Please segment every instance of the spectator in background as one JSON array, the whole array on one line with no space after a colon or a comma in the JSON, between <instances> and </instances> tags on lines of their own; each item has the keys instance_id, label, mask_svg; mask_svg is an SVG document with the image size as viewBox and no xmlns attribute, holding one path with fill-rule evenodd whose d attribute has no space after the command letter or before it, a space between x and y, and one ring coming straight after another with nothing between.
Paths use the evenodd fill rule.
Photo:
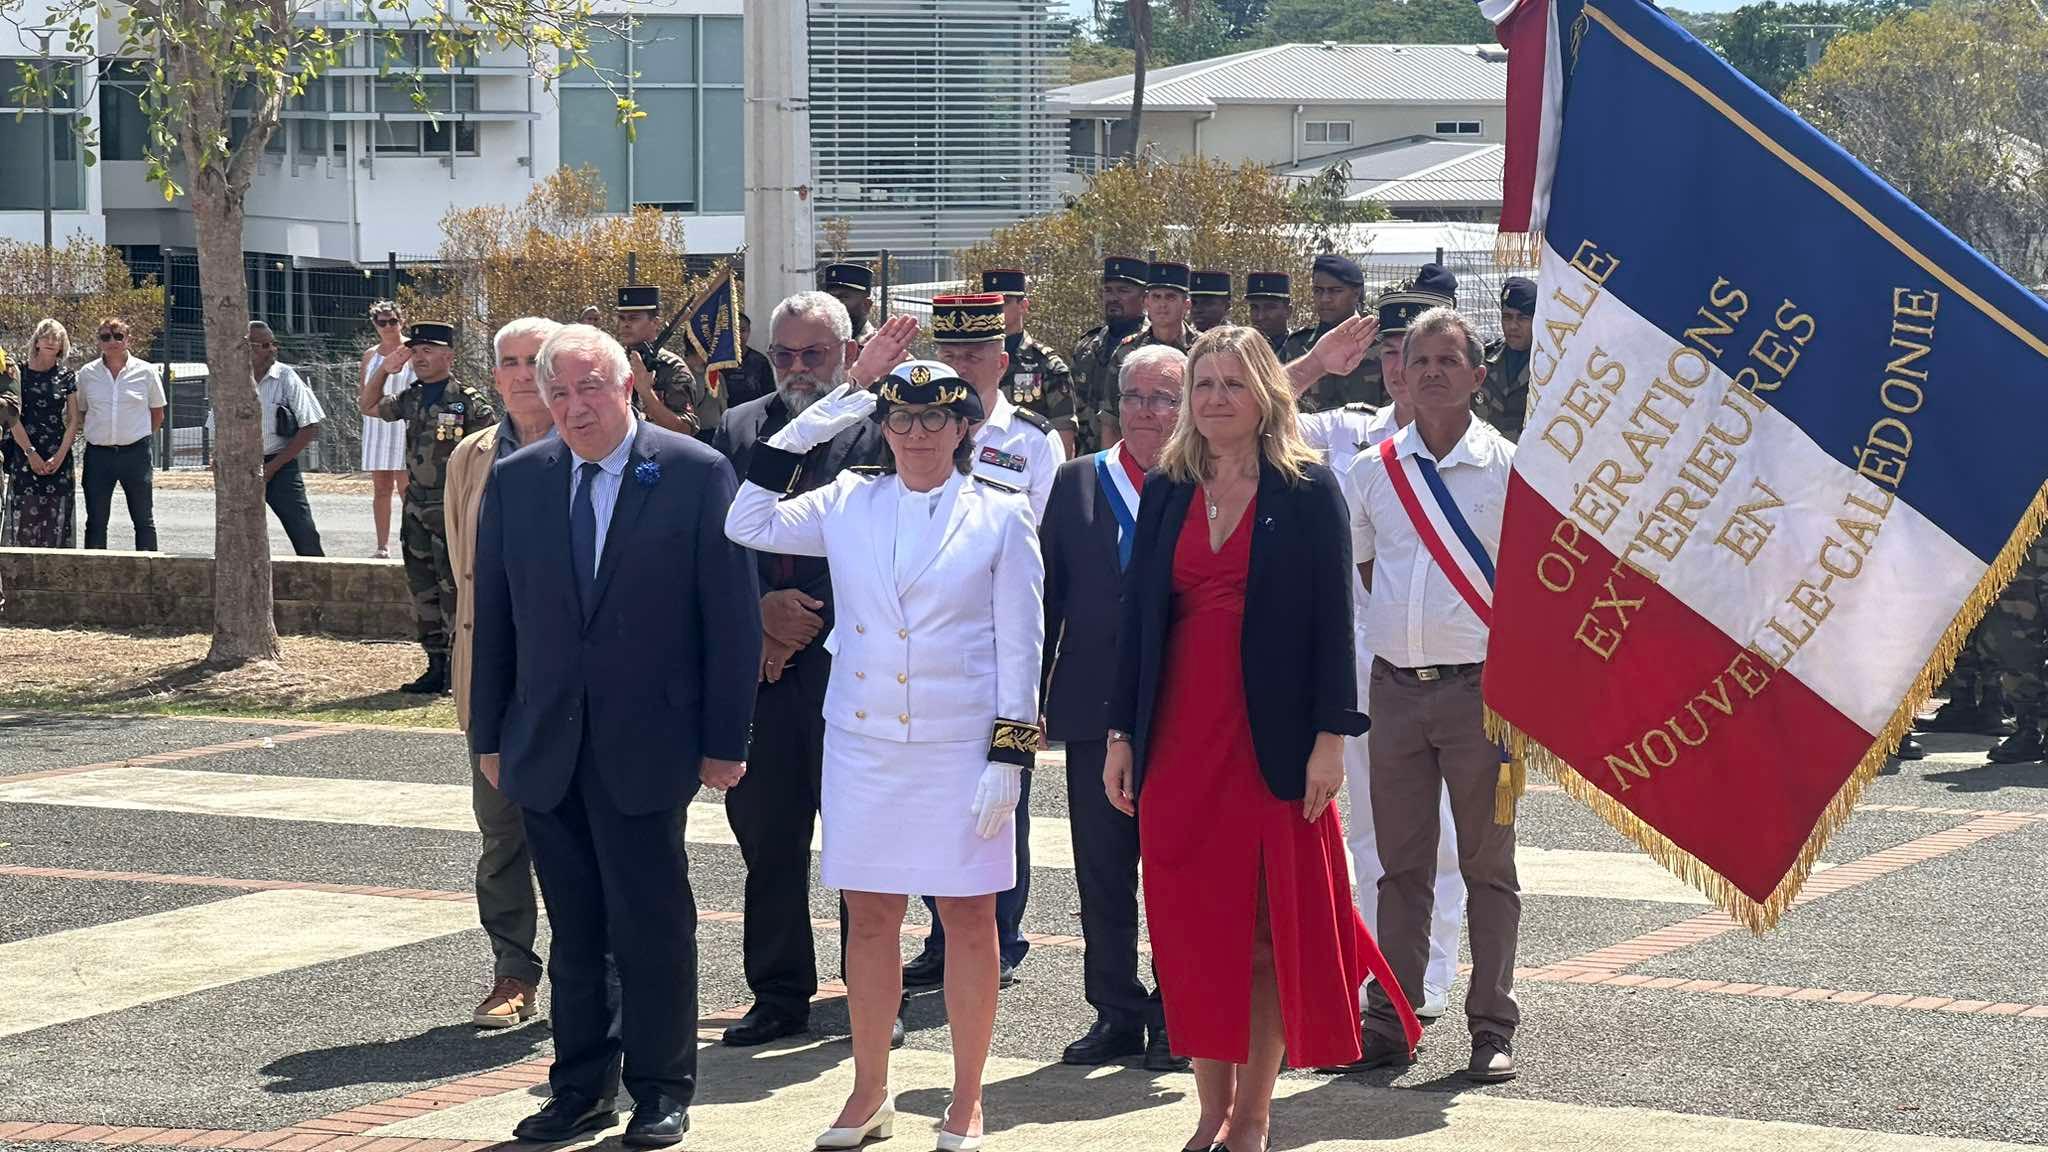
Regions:
<instances>
[{"instance_id":1,"label":"spectator in background","mask_svg":"<svg viewBox=\"0 0 2048 1152\"><path fill-rule=\"evenodd\" d=\"M43 319L33 330L27 362L8 365L0 374L0 427L8 437L0 447L8 482L7 537L0 544L19 547L75 548L74 486L71 450L80 429L81 415L76 396L76 377L63 363L70 350L68 333L55 319Z\"/></svg>"},{"instance_id":2,"label":"spectator in background","mask_svg":"<svg viewBox=\"0 0 2048 1152\"><path fill-rule=\"evenodd\" d=\"M85 536L86 549L106 549L113 488L121 486L135 533L136 551L157 551L157 537L154 523L150 440L165 418L167 401L156 367L131 357L128 345L129 328L125 322L111 317L100 322L96 336L102 354L77 372L77 397L87 444L83 479L87 518Z\"/></svg>"},{"instance_id":3,"label":"spectator in background","mask_svg":"<svg viewBox=\"0 0 2048 1152\"><path fill-rule=\"evenodd\" d=\"M250 321L247 338L253 375L259 400L267 505L277 516L298 557L324 556L298 461L301 452L317 438L324 411L312 391L294 369L277 361L276 337L264 321Z\"/></svg>"},{"instance_id":4,"label":"spectator in background","mask_svg":"<svg viewBox=\"0 0 2048 1152\"><path fill-rule=\"evenodd\" d=\"M592 326L601 326L603 318L603 312L597 305L593 304L584 307L580 315L580 322Z\"/></svg>"},{"instance_id":5,"label":"spectator in background","mask_svg":"<svg viewBox=\"0 0 2048 1152\"><path fill-rule=\"evenodd\" d=\"M729 409L776 391L774 371L768 357L751 346L751 321L747 314L741 313L740 334L742 363L738 371L727 375Z\"/></svg>"},{"instance_id":6,"label":"spectator in background","mask_svg":"<svg viewBox=\"0 0 2048 1152\"><path fill-rule=\"evenodd\" d=\"M406 433L404 423L367 415L363 417L361 466L373 479L373 514L376 536L374 558L386 559L390 557L389 541L393 498L404 482ZM362 370L365 381L402 346L403 326L402 314L395 302L384 300L372 304L369 311L379 343L363 353ZM383 396L392 397L404 392L415 378L410 364L386 379Z\"/></svg>"}]
</instances>

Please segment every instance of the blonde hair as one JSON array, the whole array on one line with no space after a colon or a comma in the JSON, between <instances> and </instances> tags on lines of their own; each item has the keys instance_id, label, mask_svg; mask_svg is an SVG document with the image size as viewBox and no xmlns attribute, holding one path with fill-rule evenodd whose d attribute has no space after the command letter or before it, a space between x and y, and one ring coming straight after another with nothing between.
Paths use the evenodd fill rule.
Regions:
<instances>
[{"instance_id":1,"label":"blonde hair","mask_svg":"<svg viewBox=\"0 0 2048 1152\"><path fill-rule=\"evenodd\" d=\"M1264 336L1253 328L1221 325L1198 338L1188 352L1180 417L1162 450L1158 467L1177 483L1197 483L1213 478L1214 453L1194 422L1192 392L1202 360L1218 354L1236 355L1249 376L1249 393L1259 409L1259 436L1263 458L1292 485L1302 482L1308 465L1320 462L1320 457L1301 437L1294 394L1285 371Z\"/></svg>"},{"instance_id":2,"label":"blonde hair","mask_svg":"<svg viewBox=\"0 0 2048 1152\"><path fill-rule=\"evenodd\" d=\"M71 343L66 328L54 318L45 318L38 322L32 331L28 346L28 352L32 357L39 344L46 340L54 340L59 346L58 363L60 367L72 352Z\"/></svg>"}]
</instances>

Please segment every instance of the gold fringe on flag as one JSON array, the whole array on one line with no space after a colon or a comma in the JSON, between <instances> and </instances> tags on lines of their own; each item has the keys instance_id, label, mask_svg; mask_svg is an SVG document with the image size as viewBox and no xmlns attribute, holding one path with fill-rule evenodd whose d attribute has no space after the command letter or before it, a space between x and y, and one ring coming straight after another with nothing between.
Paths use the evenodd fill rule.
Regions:
<instances>
[{"instance_id":1,"label":"gold fringe on flag","mask_svg":"<svg viewBox=\"0 0 2048 1152\"><path fill-rule=\"evenodd\" d=\"M1876 776L1911 729L1918 712L1951 671L1969 636L2017 572L2024 556L2048 521L2048 486L2035 496L2013 533L1968 597L1875 741L1826 808L1793 865L1766 900L1757 902L1705 863L1681 848L1551 751L1542 746L1487 706L1484 724L1489 737L1507 746L1518 775L1531 763L1656 860L1758 936L1769 930L1794 903L1826 843L1848 818L1867 783ZM1496 797L1496 820L1500 817L1506 766Z\"/></svg>"},{"instance_id":2,"label":"gold fringe on flag","mask_svg":"<svg viewBox=\"0 0 2048 1152\"><path fill-rule=\"evenodd\" d=\"M1494 253L1494 262L1497 267L1508 269L1523 270L1539 266L1544 234L1538 231L1524 232L1497 232Z\"/></svg>"}]
</instances>

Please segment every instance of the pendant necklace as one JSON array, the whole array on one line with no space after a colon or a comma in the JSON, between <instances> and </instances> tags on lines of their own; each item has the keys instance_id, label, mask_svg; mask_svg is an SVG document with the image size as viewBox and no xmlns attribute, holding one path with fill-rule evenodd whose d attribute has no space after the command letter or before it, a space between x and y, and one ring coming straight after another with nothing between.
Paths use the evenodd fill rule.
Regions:
<instances>
[{"instance_id":1,"label":"pendant necklace","mask_svg":"<svg viewBox=\"0 0 2048 1152\"><path fill-rule=\"evenodd\" d=\"M1217 520L1219 513L1219 507L1212 501L1206 501L1207 517L1211 520Z\"/></svg>"}]
</instances>

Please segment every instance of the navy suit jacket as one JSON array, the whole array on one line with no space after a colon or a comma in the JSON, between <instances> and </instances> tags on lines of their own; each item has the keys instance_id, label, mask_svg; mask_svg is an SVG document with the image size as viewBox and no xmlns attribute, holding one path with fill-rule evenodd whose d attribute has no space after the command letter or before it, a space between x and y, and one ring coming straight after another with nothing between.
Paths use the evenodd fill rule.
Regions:
<instances>
[{"instance_id":1,"label":"navy suit jacket","mask_svg":"<svg viewBox=\"0 0 2048 1152\"><path fill-rule=\"evenodd\" d=\"M1356 736L1366 731L1367 718L1357 711L1356 664L1350 581L1354 579L1347 508L1334 473L1320 464L1308 464L1303 482L1294 486L1262 459L1256 498L1244 617L1241 632L1241 664L1249 722L1260 771L1274 796L1290 801L1304 797L1307 762L1319 732ZM1123 584L1117 667L1107 725L1133 734L1133 793L1141 789L1160 684L1169 676L1203 676L1200 667L1167 667L1168 641L1172 620L1174 554L1196 489L1156 472L1148 475L1135 528L1133 556Z\"/></svg>"},{"instance_id":2,"label":"navy suit jacket","mask_svg":"<svg viewBox=\"0 0 2048 1152\"><path fill-rule=\"evenodd\" d=\"M1056 472L1039 531L1045 574L1045 681L1044 704L1047 737L1066 742L1103 740L1116 659L1121 573L1116 519L1101 491L1096 466L1100 452L1063 463Z\"/></svg>"},{"instance_id":3,"label":"navy suit jacket","mask_svg":"<svg viewBox=\"0 0 2048 1152\"><path fill-rule=\"evenodd\" d=\"M744 759L761 654L760 617L752 557L724 536L724 519L737 487L729 462L707 445L642 420L624 470L589 608L580 605L570 556L570 449L557 437L531 445L498 462L486 491L477 538L471 744L474 753L501 755L500 788L526 809L551 810L563 800L580 762L592 765L621 813L648 814L683 804L699 787L699 758Z\"/></svg>"}]
</instances>

